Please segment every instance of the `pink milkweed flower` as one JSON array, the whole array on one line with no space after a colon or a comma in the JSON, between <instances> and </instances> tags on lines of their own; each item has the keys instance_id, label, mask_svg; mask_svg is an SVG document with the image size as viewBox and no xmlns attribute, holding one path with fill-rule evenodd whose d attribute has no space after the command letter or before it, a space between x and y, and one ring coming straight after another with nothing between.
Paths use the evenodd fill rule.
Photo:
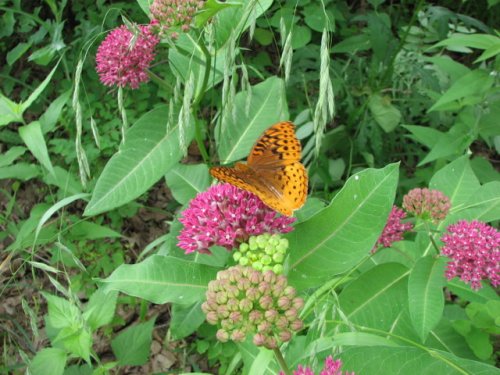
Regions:
<instances>
[{"instance_id":1,"label":"pink milkweed flower","mask_svg":"<svg viewBox=\"0 0 500 375\"><path fill-rule=\"evenodd\" d=\"M325 361L323 369L318 375L343 375L343 373L341 369L342 363L341 359L333 360L332 356L328 356ZM297 369L293 371L293 375L315 375L312 369L299 365ZM355 373L345 371L345 375L355 375ZM284 375L284 371L280 371L279 375Z\"/></svg>"},{"instance_id":2,"label":"pink milkweed flower","mask_svg":"<svg viewBox=\"0 0 500 375\"><path fill-rule=\"evenodd\" d=\"M410 213L425 220L432 220L435 224L445 219L449 211L451 206L449 198L440 191L438 190L432 190L425 188L422 189L416 188L409 191L403 198L403 208Z\"/></svg>"},{"instance_id":3,"label":"pink milkweed flower","mask_svg":"<svg viewBox=\"0 0 500 375\"><path fill-rule=\"evenodd\" d=\"M444 244L441 250L441 254L451 259L447 266L446 275L448 281L457 276L466 283L470 284L472 289L477 290L482 288L481 279L489 279L494 288L500 284L500 232L494 228L484 223L477 221L468 222L462 219L458 223L448 226L447 231L442 237L441 240Z\"/></svg>"},{"instance_id":4,"label":"pink milkweed flower","mask_svg":"<svg viewBox=\"0 0 500 375\"><path fill-rule=\"evenodd\" d=\"M205 1L195 0L154 0L154 1L150 8L150 12L159 26L162 32L170 31L170 36L174 39L178 37L178 31L186 32L189 31L193 18L199 9L201 9L204 5Z\"/></svg>"},{"instance_id":5,"label":"pink milkweed flower","mask_svg":"<svg viewBox=\"0 0 500 375\"><path fill-rule=\"evenodd\" d=\"M214 245L222 246L229 250L238 247L240 243L247 241L250 236L266 233L272 234L287 233L293 229L291 225L296 219L278 215L275 211L269 208L255 195L229 184L219 184L211 187L206 191L197 195L190 203L188 208L184 210L179 220L184 226L178 238L178 246L185 250L186 254L196 251L209 254L209 248Z\"/></svg>"},{"instance_id":6,"label":"pink milkweed flower","mask_svg":"<svg viewBox=\"0 0 500 375\"><path fill-rule=\"evenodd\" d=\"M149 77L147 71L155 56L155 47L159 42L159 38L152 33L150 26L138 26L139 33L136 35L123 24L109 33L99 47L96 56L96 69L102 83L107 86L129 87L135 89L139 87L140 83L149 81Z\"/></svg>"},{"instance_id":7,"label":"pink milkweed flower","mask_svg":"<svg viewBox=\"0 0 500 375\"><path fill-rule=\"evenodd\" d=\"M389 247L395 242L403 240L403 234L408 231L412 231L413 225L410 223L403 223L402 220L406 217L406 213L401 209L396 206L393 206L385 226L382 233L377 241L375 246L372 250L373 253L377 250L378 246Z\"/></svg>"}]
</instances>

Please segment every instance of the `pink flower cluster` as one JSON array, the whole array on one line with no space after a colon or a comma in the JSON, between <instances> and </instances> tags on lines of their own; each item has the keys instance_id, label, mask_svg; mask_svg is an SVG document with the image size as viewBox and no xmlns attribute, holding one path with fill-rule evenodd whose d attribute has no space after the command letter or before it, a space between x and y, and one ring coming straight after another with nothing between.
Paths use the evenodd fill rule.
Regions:
<instances>
[{"instance_id":1,"label":"pink flower cluster","mask_svg":"<svg viewBox=\"0 0 500 375\"><path fill-rule=\"evenodd\" d=\"M494 287L500 285L500 232L494 228L484 223L477 221L468 222L464 220L449 226L446 233L442 236L441 240L444 244L440 252L451 259L447 266L446 277L450 280L457 276L466 283L470 284L472 289L477 290L481 288L481 279L489 279L491 283Z\"/></svg>"},{"instance_id":2,"label":"pink flower cluster","mask_svg":"<svg viewBox=\"0 0 500 375\"><path fill-rule=\"evenodd\" d=\"M341 360L333 360L332 356L328 356L325 361L324 368L318 375L343 375L341 368L342 364ZM293 371L293 375L315 375L312 369L299 365L297 369ZM355 375L355 372L345 372L345 375ZM283 370L278 374L284 375Z\"/></svg>"},{"instance_id":3,"label":"pink flower cluster","mask_svg":"<svg viewBox=\"0 0 500 375\"><path fill-rule=\"evenodd\" d=\"M427 188L419 189L421 188L416 188L409 191L403 198L403 207L407 212L412 214L425 220L431 220L436 223L444 220L451 206L449 198L440 191L438 190L431 190Z\"/></svg>"},{"instance_id":4,"label":"pink flower cluster","mask_svg":"<svg viewBox=\"0 0 500 375\"><path fill-rule=\"evenodd\" d=\"M377 241L375 246L372 250L372 252L375 252L378 246L389 247L395 242L402 240L404 232L412 230L413 226L411 223L403 223L402 220L406 217L406 213L401 209L396 206L393 206L385 226L382 233Z\"/></svg>"},{"instance_id":5,"label":"pink flower cluster","mask_svg":"<svg viewBox=\"0 0 500 375\"><path fill-rule=\"evenodd\" d=\"M228 184L219 184L211 187L205 192L199 194L190 202L189 206L182 214L180 221L184 226L178 238L178 246L185 250L186 254L196 251L209 254L209 248L214 245L222 246L229 250L238 247L240 243L244 242L252 235L259 235L265 233L273 234L286 233L294 229L290 226L296 219L283 216L277 216L277 212L267 207L256 195Z\"/></svg>"},{"instance_id":6,"label":"pink flower cluster","mask_svg":"<svg viewBox=\"0 0 500 375\"><path fill-rule=\"evenodd\" d=\"M176 39L177 34L174 30L179 29L184 32L188 31L192 22L192 20L197 11L204 6L204 1L196 0L155 0L150 8L151 13L160 26L162 30L169 30L173 31L171 36Z\"/></svg>"},{"instance_id":7,"label":"pink flower cluster","mask_svg":"<svg viewBox=\"0 0 500 375\"><path fill-rule=\"evenodd\" d=\"M150 26L138 26L139 32L137 36L124 25L110 32L101 44L98 49L96 57L96 69L100 77L101 82L107 86L113 86L124 87L129 86L133 89L138 88L140 83L149 81L149 77L146 70L148 69L155 56L154 50L160 39L152 33Z\"/></svg>"}]
</instances>

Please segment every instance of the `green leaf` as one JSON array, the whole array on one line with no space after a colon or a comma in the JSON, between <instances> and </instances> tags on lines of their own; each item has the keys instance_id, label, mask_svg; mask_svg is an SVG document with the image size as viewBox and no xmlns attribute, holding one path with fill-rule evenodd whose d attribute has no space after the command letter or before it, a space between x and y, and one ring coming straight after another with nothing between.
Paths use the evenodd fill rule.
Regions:
<instances>
[{"instance_id":1,"label":"green leaf","mask_svg":"<svg viewBox=\"0 0 500 375\"><path fill-rule=\"evenodd\" d=\"M92 337L88 327L83 327L81 324L79 325L76 324L70 327L66 327L60 330L57 335L52 341L54 346L58 346L62 345L67 351L76 356L82 358L88 363L90 363L90 352L92 344Z\"/></svg>"},{"instance_id":2,"label":"green leaf","mask_svg":"<svg viewBox=\"0 0 500 375\"><path fill-rule=\"evenodd\" d=\"M444 167L434 174L429 183L429 188L439 190L451 199L451 208L450 213L452 213L463 208L465 204L477 190L480 187L479 182L473 172L467 156L462 156ZM440 227L444 227L443 223Z\"/></svg>"},{"instance_id":3,"label":"green leaf","mask_svg":"<svg viewBox=\"0 0 500 375\"><path fill-rule=\"evenodd\" d=\"M332 276L349 270L369 254L384 227L393 203L398 179L398 164L392 164L382 169L367 169L349 178L345 185L332 201L330 205L308 220L297 225L295 229L289 236L290 245L289 280L294 286L302 288L319 285Z\"/></svg>"},{"instance_id":4,"label":"green leaf","mask_svg":"<svg viewBox=\"0 0 500 375\"><path fill-rule=\"evenodd\" d=\"M435 258L432 256L427 256L418 260L411 272L408 283L409 310L413 325L423 343L432 329L437 326L442 317L444 306L444 300L443 287L445 284L444 272L445 266L445 260L442 258Z\"/></svg>"},{"instance_id":5,"label":"green leaf","mask_svg":"<svg viewBox=\"0 0 500 375\"><path fill-rule=\"evenodd\" d=\"M375 267L371 269L346 286L339 296L339 306L345 316L353 323L368 327L386 331L392 330L394 324L398 321L401 311L406 309L407 303L407 281L410 271L405 267L399 264L393 263L387 263Z\"/></svg>"},{"instance_id":6,"label":"green leaf","mask_svg":"<svg viewBox=\"0 0 500 375\"><path fill-rule=\"evenodd\" d=\"M436 350L425 351L419 348L409 347L390 348L380 347L356 347L354 348L348 348L342 353L339 356L343 363L342 369L346 371L353 371L357 374L380 374L381 368L384 374L399 375L462 375L466 374L471 375L498 375L499 371L495 367L476 361L469 360L456 357L448 353Z\"/></svg>"},{"instance_id":7,"label":"green leaf","mask_svg":"<svg viewBox=\"0 0 500 375\"><path fill-rule=\"evenodd\" d=\"M253 344L252 341L248 339L242 343L238 343L238 347L244 366L242 374L254 375L255 374L278 374L280 369L277 363L273 358L273 352L270 350L262 347L258 347Z\"/></svg>"},{"instance_id":8,"label":"green leaf","mask_svg":"<svg viewBox=\"0 0 500 375\"><path fill-rule=\"evenodd\" d=\"M172 257L153 255L144 261L134 265L121 265L107 278L101 281L104 285L104 291L116 290L127 294L145 299L154 303L161 304L168 302L188 304L196 302L204 298L209 280L214 280L218 269Z\"/></svg>"},{"instance_id":9,"label":"green leaf","mask_svg":"<svg viewBox=\"0 0 500 375\"><path fill-rule=\"evenodd\" d=\"M440 322L430 333L427 340L424 342L426 347L445 351L462 358L477 359L477 358L470 349L464 339L453 327L451 323L448 319L444 318Z\"/></svg>"},{"instance_id":10,"label":"green leaf","mask_svg":"<svg viewBox=\"0 0 500 375\"><path fill-rule=\"evenodd\" d=\"M489 285L483 283L483 287L476 291L472 290L469 284L466 284L458 278L451 279L447 283L447 287L455 294L466 301L473 302L485 303L491 300L500 300L495 290Z\"/></svg>"},{"instance_id":11,"label":"green leaf","mask_svg":"<svg viewBox=\"0 0 500 375\"><path fill-rule=\"evenodd\" d=\"M480 97L486 93L493 85L495 80L488 72L481 70L474 70L458 79L436 102L428 111L429 112L444 109L448 104L461 99L479 96Z\"/></svg>"},{"instance_id":12,"label":"green leaf","mask_svg":"<svg viewBox=\"0 0 500 375\"><path fill-rule=\"evenodd\" d=\"M27 50L31 47L31 43L19 43L11 50L7 53L6 59L9 66L12 66Z\"/></svg>"},{"instance_id":13,"label":"green leaf","mask_svg":"<svg viewBox=\"0 0 500 375\"><path fill-rule=\"evenodd\" d=\"M292 31L292 47L294 50L299 49L304 47L311 41L312 33L310 28L303 26L298 25L294 25Z\"/></svg>"},{"instance_id":14,"label":"green leaf","mask_svg":"<svg viewBox=\"0 0 500 375\"><path fill-rule=\"evenodd\" d=\"M67 355L65 351L61 349L55 348L45 348L40 350L33 359L29 366L29 370L32 375L63 375L67 359Z\"/></svg>"},{"instance_id":15,"label":"green leaf","mask_svg":"<svg viewBox=\"0 0 500 375\"><path fill-rule=\"evenodd\" d=\"M345 332L343 333L339 333L334 336L332 342L332 349L339 346L389 346L393 347L398 346L394 341L390 341L388 338L379 336L379 335L362 332Z\"/></svg>"},{"instance_id":16,"label":"green leaf","mask_svg":"<svg viewBox=\"0 0 500 375\"><path fill-rule=\"evenodd\" d=\"M3 167L11 165L16 159L25 153L27 149L25 147L19 146L16 146L9 148L4 154L0 155L0 168Z\"/></svg>"},{"instance_id":17,"label":"green leaf","mask_svg":"<svg viewBox=\"0 0 500 375\"><path fill-rule=\"evenodd\" d=\"M59 60L52 70L40 84L30 95L27 99L27 100L21 103L20 104L20 112L23 113L28 109L31 105L40 95L45 89L49 83L58 67L59 63L61 60L60 58Z\"/></svg>"},{"instance_id":18,"label":"green leaf","mask_svg":"<svg viewBox=\"0 0 500 375\"><path fill-rule=\"evenodd\" d=\"M22 116L21 105L12 101L0 93L0 126L6 125L15 122L22 122L24 121Z\"/></svg>"},{"instance_id":19,"label":"green leaf","mask_svg":"<svg viewBox=\"0 0 500 375\"><path fill-rule=\"evenodd\" d=\"M471 221L472 220L477 220L485 222L490 222L500 220L500 196L498 192L500 191L500 182L495 181L485 184L477 189L475 193L470 196L470 199L465 202L463 206L460 207L460 210L454 210L447 219L447 222L454 222L463 219Z\"/></svg>"},{"instance_id":20,"label":"green leaf","mask_svg":"<svg viewBox=\"0 0 500 375\"><path fill-rule=\"evenodd\" d=\"M370 50L371 46L369 35L365 33L361 33L361 34L348 37L343 39L338 43L333 46L332 51L334 53L351 53L353 54L361 51Z\"/></svg>"},{"instance_id":21,"label":"green leaf","mask_svg":"<svg viewBox=\"0 0 500 375\"><path fill-rule=\"evenodd\" d=\"M104 293L102 289L97 289L91 296L83 312L83 316L92 331L95 332L98 328L110 323L114 315L118 294L117 292Z\"/></svg>"},{"instance_id":22,"label":"green leaf","mask_svg":"<svg viewBox=\"0 0 500 375\"><path fill-rule=\"evenodd\" d=\"M201 308L202 301L197 302L197 303L189 305L173 304L172 306L169 329L173 339L175 340L179 340L192 334L205 320L205 315Z\"/></svg>"},{"instance_id":23,"label":"green leaf","mask_svg":"<svg viewBox=\"0 0 500 375\"><path fill-rule=\"evenodd\" d=\"M179 203L183 205L187 203L198 194L206 189L210 184L210 175L207 166L203 164L195 165L190 165L178 164L165 174L166 182L174 197Z\"/></svg>"},{"instance_id":24,"label":"green leaf","mask_svg":"<svg viewBox=\"0 0 500 375\"><path fill-rule=\"evenodd\" d=\"M119 364L123 366L127 365L132 366L140 366L144 364L148 361L152 339L152 333L156 317L147 322L138 324L126 329L113 339L111 343L112 349L118 360Z\"/></svg>"},{"instance_id":25,"label":"green leaf","mask_svg":"<svg viewBox=\"0 0 500 375\"><path fill-rule=\"evenodd\" d=\"M215 131L215 137L221 164L226 164L240 159L248 155L251 148L257 139L268 127L277 122L288 118L288 111L287 107L283 81L275 76L273 76L252 87L251 92L241 92L237 94L235 98L233 115L228 115L227 123L223 124L217 124ZM250 108L247 113L246 109L247 100L250 100Z\"/></svg>"},{"instance_id":26,"label":"green leaf","mask_svg":"<svg viewBox=\"0 0 500 375\"><path fill-rule=\"evenodd\" d=\"M55 328L60 329L73 326L77 326L81 324L81 314L78 308L74 304L67 300L50 294L45 292L41 292L47 301L48 309L48 319L50 323L51 327Z\"/></svg>"},{"instance_id":27,"label":"green leaf","mask_svg":"<svg viewBox=\"0 0 500 375\"><path fill-rule=\"evenodd\" d=\"M59 118L61 113L69 98L71 94L71 90L67 90L54 100L43 114L39 119L43 133L46 133L53 130Z\"/></svg>"},{"instance_id":28,"label":"green leaf","mask_svg":"<svg viewBox=\"0 0 500 375\"><path fill-rule=\"evenodd\" d=\"M500 44L500 40L497 36L486 34L459 34L457 33L448 38L441 41L434 45L432 48L445 46L448 47L467 47L485 50L493 46L496 46Z\"/></svg>"},{"instance_id":29,"label":"green leaf","mask_svg":"<svg viewBox=\"0 0 500 375\"><path fill-rule=\"evenodd\" d=\"M80 240L85 239L89 240L93 240L105 238L118 238L122 237L122 234L106 226L97 224L97 223L86 221L82 221L73 225L69 231L71 237Z\"/></svg>"},{"instance_id":30,"label":"green leaf","mask_svg":"<svg viewBox=\"0 0 500 375\"><path fill-rule=\"evenodd\" d=\"M19 134L22 139L30 151L41 164L53 175L55 173L49 156L48 151L44 137L41 128L39 121L35 121L27 125L19 128Z\"/></svg>"},{"instance_id":31,"label":"green leaf","mask_svg":"<svg viewBox=\"0 0 500 375\"><path fill-rule=\"evenodd\" d=\"M329 9L324 9L322 5L318 2L314 2L313 4L304 7L304 20L307 25L312 29L318 32L322 32L326 28L327 31L335 31L335 18L333 12Z\"/></svg>"},{"instance_id":32,"label":"green leaf","mask_svg":"<svg viewBox=\"0 0 500 375\"><path fill-rule=\"evenodd\" d=\"M439 141L443 137L445 133L439 131L435 129L430 127L410 125L403 125L403 127L410 131L413 135L408 137L424 145L429 148L433 148Z\"/></svg>"},{"instance_id":33,"label":"green leaf","mask_svg":"<svg viewBox=\"0 0 500 375\"><path fill-rule=\"evenodd\" d=\"M394 106L390 103L390 98L379 95L380 94L375 94L369 97L368 106L375 120L380 127L387 133L393 131L399 124L401 120L401 114L399 110Z\"/></svg>"},{"instance_id":34,"label":"green leaf","mask_svg":"<svg viewBox=\"0 0 500 375\"><path fill-rule=\"evenodd\" d=\"M163 176L173 165L179 161L184 154L184 150L179 147L179 127L177 123L166 129L166 122L168 118L168 110L166 106L161 106L145 114L127 131L125 143L106 165L97 182L91 200L85 210L84 215L89 216L107 211L127 203L141 195ZM191 126L185 136L187 145L192 140L193 130Z\"/></svg>"},{"instance_id":35,"label":"green leaf","mask_svg":"<svg viewBox=\"0 0 500 375\"><path fill-rule=\"evenodd\" d=\"M226 3L221 3L215 0L207 0L204 4L203 8L199 12L195 17L194 21L197 28L201 28L207 21L220 11L228 7L232 6L236 6L236 4Z\"/></svg>"}]
</instances>

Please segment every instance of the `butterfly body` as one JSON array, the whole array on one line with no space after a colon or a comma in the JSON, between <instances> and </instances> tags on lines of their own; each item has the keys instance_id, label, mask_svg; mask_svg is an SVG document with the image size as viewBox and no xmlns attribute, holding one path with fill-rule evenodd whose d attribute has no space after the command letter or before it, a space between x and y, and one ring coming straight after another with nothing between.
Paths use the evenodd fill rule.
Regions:
<instances>
[{"instance_id":1,"label":"butterfly body","mask_svg":"<svg viewBox=\"0 0 500 375\"><path fill-rule=\"evenodd\" d=\"M295 210L301 207L306 200L308 183L307 172L304 166L300 163L301 153L300 143L295 135L294 125L290 122L280 122L267 129L253 146L246 164L239 162L232 167L214 167L209 170L215 178L256 194L267 206L287 216L291 216Z\"/></svg>"}]
</instances>

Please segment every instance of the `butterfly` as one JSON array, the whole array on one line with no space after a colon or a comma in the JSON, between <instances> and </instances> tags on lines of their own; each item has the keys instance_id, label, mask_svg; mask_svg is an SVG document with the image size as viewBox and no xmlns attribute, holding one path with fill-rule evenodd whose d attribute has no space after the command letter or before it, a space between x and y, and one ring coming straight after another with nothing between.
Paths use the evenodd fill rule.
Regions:
<instances>
[{"instance_id":1,"label":"butterfly","mask_svg":"<svg viewBox=\"0 0 500 375\"><path fill-rule=\"evenodd\" d=\"M308 177L304 165L300 163L301 153L301 145L295 134L295 125L290 122L280 122L273 125L264 132L252 147L246 163L237 162L233 167L211 167L210 174L221 181L229 183L237 187L255 194L269 207L287 216L291 216L295 210L303 206L307 197L308 183Z\"/></svg>"}]
</instances>

